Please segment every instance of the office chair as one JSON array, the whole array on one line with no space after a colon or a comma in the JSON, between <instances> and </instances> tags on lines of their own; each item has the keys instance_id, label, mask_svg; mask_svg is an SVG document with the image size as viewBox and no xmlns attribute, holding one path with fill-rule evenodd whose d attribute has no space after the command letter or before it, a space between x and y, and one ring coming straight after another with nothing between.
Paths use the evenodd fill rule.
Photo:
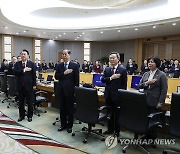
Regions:
<instances>
[{"instance_id":1,"label":"office chair","mask_svg":"<svg viewBox=\"0 0 180 154\"><path fill-rule=\"evenodd\" d=\"M161 126L161 122L157 121L159 120L153 120L159 117L164 112L151 113L153 114L148 115L148 108L147 103L146 94L142 93L129 91L120 89L118 91L119 95L119 99L121 102L120 112L119 117L119 124L126 129L130 130L130 131L134 132L134 139L138 139L139 135L141 135L145 134L150 130L153 128L160 126ZM136 145L134 146L139 147L142 149L146 152L148 153L150 152L146 149L145 149L143 145ZM122 152L125 153L127 148L131 145L125 145L127 146L123 147Z\"/></svg>"},{"instance_id":2,"label":"office chair","mask_svg":"<svg viewBox=\"0 0 180 154\"><path fill-rule=\"evenodd\" d=\"M179 119L180 115L180 93L172 93L171 103L170 114L169 123L169 127L170 133L174 136L178 138L180 138L180 117ZM167 149L163 151L163 154L167 154L169 152L176 153L180 153L180 149L174 149L170 148L172 149Z\"/></svg>"},{"instance_id":3,"label":"office chair","mask_svg":"<svg viewBox=\"0 0 180 154\"><path fill-rule=\"evenodd\" d=\"M96 124L107 119L107 115L99 111L109 108L106 106L99 107L99 103L98 99L97 90L92 88L79 87L75 87L75 97L77 105L76 106L75 118L80 121L88 124L88 128L84 127L83 127L81 131L74 131L71 136L75 136L75 133L78 132L83 132L88 133L83 141L83 143L87 143L88 136L89 137L91 134L100 135L102 138L103 141L105 139L103 135L102 134L102 129L92 129L95 125Z\"/></svg>"},{"instance_id":4,"label":"office chair","mask_svg":"<svg viewBox=\"0 0 180 154\"><path fill-rule=\"evenodd\" d=\"M35 98L35 100L33 104L34 110L34 114L38 116L40 116L41 111L42 112L45 113L47 113L46 109L45 111L43 111L37 108L41 106L42 106L42 102L48 102L48 93L44 91L36 91L34 92Z\"/></svg>"},{"instance_id":5,"label":"office chair","mask_svg":"<svg viewBox=\"0 0 180 154\"><path fill-rule=\"evenodd\" d=\"M38 78L40 81L44 79L41 73L38 75Z\"/></svg>"},{"instance_id":6,"label":"office chair","mask_svg":"<svg viewBox=\"0 0 180 154\"><path fill-rule=\"evenodd\" d=\"M7 99L7 100L11 100L12 104L13 103L17 102L18 104L18 101L16 101L17 99L16 100L17 96L16 81L15 76L13 75L7 75L7 82L8 86L8 90L7 94L8 92ZM8 108L11 106L10 101L9 104L7 107ZM15 105L18 106L17 104Z\"/></svg>"},{"instance_id":7,"label":"office chair","mask_svg":"<svg viewBox=\"0 0 180 154\"><path fill-rule=\"evenodd\" d=\"M7 78L5 74L6 73L1 73L0 75L1 89L1 93L2 91L5 95L5 97L2 101L3 104L8 98L8 94L7 85Z\"/></svg>"}]
</instances>

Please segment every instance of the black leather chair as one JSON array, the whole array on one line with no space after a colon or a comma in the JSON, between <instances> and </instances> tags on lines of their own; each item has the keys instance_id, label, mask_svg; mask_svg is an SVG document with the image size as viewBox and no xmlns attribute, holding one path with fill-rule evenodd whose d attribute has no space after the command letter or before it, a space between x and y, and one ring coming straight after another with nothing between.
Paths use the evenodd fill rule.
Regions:
<instances>
[{"instance_id":1,"label":"black leather chair","mask_svg":"<svg viewBox=\"0 0 180 154\"><path fill-rule=\"evenodd\" d=\"M150 129L160 126L162 123L157 120L152 120L155 119L159 119L154 117L160 117L158 116L164 113L160 112L159 112L148 115L148 108L146 99L146 95L144 93L134 92L120 89L118 90L119 94L119 98L121 106L120 109L119 122L120 126L124 127L124 128L134 132L134 139L138 139L140 134L141 135L146 134ZM149 151L145 149L143 145L136 145L136 146L141 148L142 149L146 152L149 153ZM125 153L127 148L131 145L127 145L123 148L122 152Z\"/></svg>"},{"instance_id":2,"label":"black leather chair","mask_svg":"<svg viewBox=\"0 0 180 154\"><path fill-rule=\"evenodd\" d=\"M169 123L169 130L171 134L177 138L180 138L180 93L172 93L171 104L170 112ZM180 148L178 149L171 149L173 148L165 150L164 149L163 154L167 154L168 152L179 153L180 153Z\"/></svg>"},{"instance_id":3,"label":"black leather chair","mask_svg":"<svg viewBox=\"0 0 180 154\"><path fill-rule=\"evenodd\" d=\"M8 94L7 83L7 78L6 74L2 73L0 73L0 77L1 87L1 93L2 91L5 95L5 97L2 101L3 104L8 98Z\"/></svg>"},{"instance_id":4,"label":"black leather chair","mask_svg":"<svg viewBox=\"0 0 180 154\"><path fill-rule=\"evenodd\" d=\"M16 100L17 96L16 81L16 79L14 75L7 75L7 80L8 90L7 95L8 93L7 98L7 100L10 100L9 105L7 107L8 109L11 105L10 101L11 102L13 103L17 102L18 104L17 98ZM18 106L16 103L15 106Z\"/></svg>"},{"instance_id":5,"label":"black leather chair","mask_svg":"<svg viewBox=\"0 0 180 154\"><path fill-rule=\"evenodd\" d=\"M92 129L95 125L96 124L107 119L107 115L99 111L109 108L106 106L99 107L99 103L98 99L97 90L92 88L79 87L75 87L75 93L76 107L75 118L80 121L88 124L88 128L84 127L83 127L81 131L74 131L72 134L72 136L74 136L76 132L86 132L87 134L87 135L83 141L83 143L86 143L88 138L90 134L94 134L99 135L103 138L101 139L104 140L104 136L102 134L102 129Z\"/></svg>"},{"instance_id":6,"label":"black leather chair","mask_svg":"<svg viewBox=\"0 0 180 154\"><path fill-rule=\"evenodd\" d=\"M41 110L37 107L41 107L43 102L48 102L48 93L44 91L36 91L34 92L35 98L35 100L33 104L34 110L34 114L38 116L40 116L40 114L41 112L46 113L47 111L46 110L44 111Z\"/></svg>"}]
</instances>

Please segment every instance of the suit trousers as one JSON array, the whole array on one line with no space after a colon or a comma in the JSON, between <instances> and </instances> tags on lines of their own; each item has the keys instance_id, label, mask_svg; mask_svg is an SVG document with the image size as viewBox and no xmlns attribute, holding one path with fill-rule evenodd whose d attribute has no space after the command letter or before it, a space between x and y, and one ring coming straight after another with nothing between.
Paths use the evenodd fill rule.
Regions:
<instances>
[{"instance_id":1,"label":"suit trousers","mask_svg":"<svg viewBox=\"0 0 180 154\"><path fill-rule=\"evenodd\" d=\"M117 105L119 103L114 101L113 101L111 97L109 96L107 100L106 98L106 104L109 106L111 106L111 108L112 109L108 110L108 114L110 115L110 120L108 122L108 129L110 132L119 133L120 131L120 125L118 123L119 116L120 110Z\"/></svg>"},{"instance_id":2,"label":"suit trousers","mask_svg":"<svg viewBox=\"0 0 180 154\"><path fill-rule=\"evenodd\" d=\"M64 93L64 91L61 91L59 99L60 101L60 112L61 126L64 127L72 128L73 126L73 122L74 106L74 95L70 96L66 96Z\"/></svg>"},{"instance_id":3,"label":"suit trousers","mask_svg":"<svg viewBox=\"0 0 180 154\"><path fill-rule=\"evenodd\" d=\"M32 91L28 91L24 88L26 87L22 87L18 92L19 104L19 116L22 118L26 117L25 116L25 100L26 100L28 108L27 116L28 118L32 118L33 114L33 89Z\"/></svg>"}]
</instances>

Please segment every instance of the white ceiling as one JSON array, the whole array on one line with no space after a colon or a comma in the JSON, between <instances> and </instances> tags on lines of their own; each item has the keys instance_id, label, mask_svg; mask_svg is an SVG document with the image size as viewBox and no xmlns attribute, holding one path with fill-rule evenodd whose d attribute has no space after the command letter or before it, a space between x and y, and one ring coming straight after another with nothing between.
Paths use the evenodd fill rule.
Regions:
<instances>
[{"instance_id":1,"label":"white ceiling","mask_svg":"<svg viewBox=\"0 0 180 154\"><path fill-rule=\"evenodd\" d=\"M180 34L180 13L179 8L180 0L92 0L51 0L51 5L48 0L22 0L0 0L0 33L5 34L9 34L21 36L34 37L67 41L91 41L108 41L125 40L129 39L150 37L171 35ZM43 6L39 4L43 2ZM156 24L156 28L152 27ZM138 31L134 29L138 27ZM171 24L176 23L176 26Z\"/></svg>"}]
</instances>

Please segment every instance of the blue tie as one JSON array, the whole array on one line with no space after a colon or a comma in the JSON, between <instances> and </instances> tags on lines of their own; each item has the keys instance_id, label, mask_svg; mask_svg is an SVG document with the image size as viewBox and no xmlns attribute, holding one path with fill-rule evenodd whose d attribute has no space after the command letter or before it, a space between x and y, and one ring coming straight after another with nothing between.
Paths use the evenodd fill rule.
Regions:
<instances>
[{"instance_id":1,"label":"blue tie","mask_svg":"<svg viewBox=\"0 0 180 154\"><path fill-rule=\"evenodd\" d=\"M64 69L67 70L68 68L68 64L66 62L64 65Z\"/></svg>"}]
</instances>

